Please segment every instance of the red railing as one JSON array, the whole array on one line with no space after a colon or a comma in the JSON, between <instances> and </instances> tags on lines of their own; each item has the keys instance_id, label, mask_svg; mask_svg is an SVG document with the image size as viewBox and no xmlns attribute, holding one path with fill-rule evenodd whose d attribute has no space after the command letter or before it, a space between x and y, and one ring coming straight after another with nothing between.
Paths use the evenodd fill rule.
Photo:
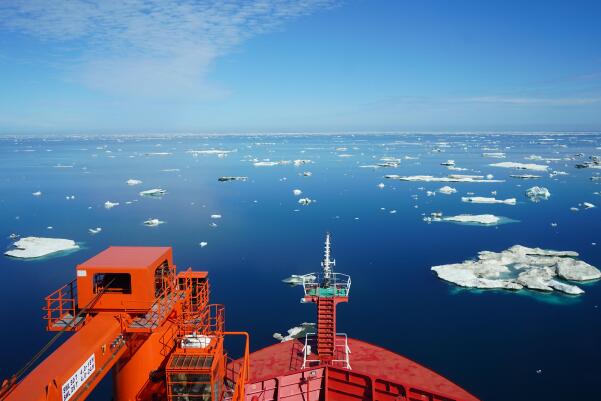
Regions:
<instances>
[{"instance_id":1,"label":"red railing","mask_svg":"<svg viewBox=\"0 0 601 401\"><path fill-rule=\"evenodd\" d=\"M72 281L45 297L46 305L43 309L46 313L44 318L47 322L47 330L54 331L70 330L72 331L77 330L79 322L75 321L77 307L77 292L76 279Z\"/></svg>"}]
</instances>

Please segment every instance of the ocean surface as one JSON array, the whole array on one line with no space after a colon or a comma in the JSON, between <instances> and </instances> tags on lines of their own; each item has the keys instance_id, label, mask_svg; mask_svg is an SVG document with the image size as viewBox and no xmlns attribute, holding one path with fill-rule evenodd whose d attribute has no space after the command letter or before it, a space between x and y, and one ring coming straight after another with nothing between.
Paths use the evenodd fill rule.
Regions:
<instances>
[{"instance_id":1,"label":"ocean surface","mask_svg":"<svg viewBox=\"0 0 601 401\"><path fill-rule=\"evenodd\" d=\"M16 373L51 337L42 318L43 297L75 277L75 266L111 245L171 245L178 269L192 268L209 271L212 302L226 305L226 328L250 331L253 351L274 343L273 334L315 319L315 305L299 304L303 290L281 283L287 276L319 271L325 232L331 231L336 270L353 276L349 303L338 307L338 330L400 353L444 375L485 401L601 399L601 282L582 284L585 294L578 297L529 291L477 290L461 289L436 277L429 267L471 259L481 250L501 251L515 244L579 252L582 260L601 268L601 181L592 180L601 170L575 168L576 164L601 153L601 135L426 134L372 135L205 136L0 139L0 240L4 251L13 244L10 234L75 239L80 250L27 261L0 256L0 378ZM450 183L402 182L382 178L387 174L412 175L491 174L502 183ZM433 211L446 215L491 213L514 221L509 224L485 226L423 221ZM468 193L490 197L493 190L499 199L517 197L517 205L463 203L460 198ZM549 173L488 166L501 161L549 164ZM533 203L524 195L526 189L535 185L547 187L552 194L549 200ZM110 377L93 393L93 400L111 400ZM384 156L402 159L398 167L369 168ZM282 163L272 166L254 166L257 161L291 161L299 159L312 160L307 164ZM162 188L168 192L160 198L140 197L140 190ZM456 194L426 196L446 184L458 189ZM248 181L218 182L219 176L248 176ZM540 174L541 179L529 180L511 178L510 174ZM452 159L463 171L450 171L439 163ZM224 154L193 154L191 149L232 151ZM166 222L155 228L142 224L153 217ZM484 152L505 152L505 159L482 157ZM315 201L305 207L297 202L305 196ZM127 179L139 179L144 183L128 187ZM526 160L531 154L554 160ZM120 204L108 210L103 204L108 201ZM87 230L98 227L103 230L94 236ZM596 204L595 208L583 209L582 202ZM550 177L554 169L568 174ZM294 196L293 189L302 189L302 196Z\"/></svg>"}]
</instances>

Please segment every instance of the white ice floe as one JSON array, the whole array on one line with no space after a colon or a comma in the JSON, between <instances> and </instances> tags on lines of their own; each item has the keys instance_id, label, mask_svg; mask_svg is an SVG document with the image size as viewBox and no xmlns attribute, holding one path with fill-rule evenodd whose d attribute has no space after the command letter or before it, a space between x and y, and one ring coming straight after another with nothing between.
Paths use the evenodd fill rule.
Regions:
<instances>
[{"instance_id":1,"label":"white ice floe","mask_svg":"<svg viewBox=\"0 0 601 401\"><path fill-rule=\"evenodd\" d=\"M476 196L472 197L463 197L460 199L464 202L474 203L493 204L500 204L515 205L516 203L516 198L509 198L504 200L502 199L498 199L491 197L479 197Z\"/></svg>"},{"instance_id":2,"label":"white ice floe","mask_svg":"<svg viewBox=\"0 0 601 401\"><path fill-rule=\"evenodd\" d=\"M306 171L302 173L303 176L308 177L312 176L312 172L308 171Z\"/></svg>"},{"instance_id":3,"label":"white ice floe","mask_svg":"<svg viewBox=\"0 0 601 401\"><path fill-rule=\"evenodd\" d=\"M588 209L596 207L595 206L594 204L587 202L583 202L582 205L584 209Z\"/></svg>"},{"instance_id":4,"label":"white ice floe","mask_svg":"<svg viewBox=\"0 0 601 401\"><path fill-rule=\"evenodd\" d=\"M304 338L307 332L311 332L315 331L316 327L315 323L307 323L305 322L300 325L287 330L287 335L285 336L279 333L273 333L273 337L277 340L284 342L299 338Z\"/></svg>"},{"instance_id":5,"label":"white ice floe","mask_svg":"<svg viewBox=\"0 0 601 401\"><path fill-rule=\"evenodd\" d=\"M142 196L159 197L164 195L168 192L166 190L159 188L156 188L152 189L139 192L139 195Z\"/></svg>"},{"instance_id":6,"label":"white ice floe","mask_svg":"<svg viewBox=\"0 0 601 401\"><path fill-rule=\"evenodd\" d=\"M142 184L142 181L137 179L128 179L126 182L126 184L130 186L134 186L137 185Z\"/></svg>"},{"instance_id":7,"label":"white ice floe","mask_svg":"<svg viewBox=\"0 0 601 401\"><path fill-rule=\"evenodd\" d=\"M314 202L309 198L302 198L298 200L298 203L304 206L308 205Z\"/></svg>"},{"instance_id":8,"label":"white ice floe","mask_svg":"<svg viewBox=\"0 0 601 401\"><path fill-rule=\"evenodd\" d=\"M97 228L92 228L88 229L89 233L93 235L100 233L102 230L102 228L100 227L95 227Z\"/></svg>"},{"instance_id":9,"label":"white ice floe","mask_svg":"<svg viewBox=\"0 0 601 401\"><path fill-rule=\"evenodd\" d=\"M104 206L106 209L110 209L114 207L119 205L119 203L117 202L106 201L104 204Z\"/></svg>"},{"instance_id":10,"label":"white ice floe","mask_svg":"<svg viewBox=\"0 0 601 401\"><path fill-rule=\"evenodd\" d=\"M381 189L385 188L385 184L381 182L376 186L379 186L377 187Z\"/></svg>"},{"instance_id":11,"label":"white ice floe","mask_svg":"<svg viewBox=\"0 0 601 401\"><path fill-rule=\"evenodd\" d=\"M505 182L502 180L484 179L484 176L473 175L469 175L453 174L445 177L436 177L428 175L403 176L395 175L385 175L384 178L398 180L402 181L421 182L464 182L487 183L492 183Z\"/></svg>"},{"instance_id":12,"label":"white ice floe","mask_svg":"<svg viewBox=\"0 0 601 401\"><path fill-rule=\"evenodd\" d=\"M213 214L209 217L212 219L221 219L222 217L222 215L220 214Z\"/></svg>"},{"instance_id":13,"label":"white ice floe","mask_svg":"<svg viewBox=\"0 0 601 401\"><path fill-rule=\"evenodd\" d=\"M493 158L505 158L506 156L504 152L485 152L487 153L482 153L483 158L484 157Z\"/></svg>"},{"instance_id":14,"label":"white ice floe","mask_svg":"<svg viewBox=\"0 0 601 401\"><path fill-rule=\"evenodd\" d=\"M200 247L203 248L207 246L208 244L208 242L203 241L199 243Z\"/></svg>"},{"instance_id":15,"label":"white ice floe","mask_svg":"<svg viewBox=\"0 0 601 401\"><path fill-rule=\"evenodd\" d=\"M253 163L254 166L261 167L275 166L281 164L281 162L271 161L258 161Z\"/></svg>"},{"instance_id":16,"label":"white ice floe","mask_svg":"<svg viewBox=\"0 0 601 401\"><path fill-rule=\"evenodd\" d=\"M457 192L458 191L454 188L449 186L443 186L437 191L440 193L448 195L452 194Z\"/></svg>"},{"instance_id":17,"label":"white ice floe","mask_svg":"<svg viewBox=\"0 0 601 401\"><path fill-rule=\"evenodd\" d=\"M35 196L41 196L42 194L42 192L40 191L35 191L37 192L33 192L32 195Z\"/></svg>"},{"instance_id":18,"label":"white ice floe","mask_svg":"<svg viewBox=\"0 0 601 401\"><path fill-rule=\"evenodd\" d=\"M166 222L160 220L156 218L152 218L145 221L144 220L144 225L151 227L154 227L164 223Z\"/></svg>"},{"instance_id":19,"label":"white ice floe","mask_svg":"<svg viewBox=\"0 0 601 401\"><path fill-rule=\"evenodd\" d=\"M13 244L13 248L5 252L5 255L17 258L35 258L44 256L61 251L78 249L79 247L74 240L54 238L32 237L25 237L20 239Z\"/></svg>"},{"instance_id":20,"label":"white ice floe","mask_svg":"<svg viewBox=\"0 0 601 401\"><path fill-rule=\"evenodd\" d=\"M235 181L247 181L248 177L244 176L222 176L218 178L219 183L220 182Z\"/></svg>"},{"instance_id":21,"label":"white ice floe","mask_svg":"<svg viewBox=\"0 0 601 401\"><path fill-rule=\"evenodd\" d=\"M293 189L293 195L298 196L300 196L302 194L302 190L298 189Z\"/></svg>"},{"instance_id":22,"label":"white ice floe","mask_svg":"<svg viewBox=\"0 0 601 401\"><path fill-rule=\"evenodd\" d=\"M453 166L455 165L455 161L450 159L446 161L441 163L440 164L444 166Z\"/></svg>"},{"instance_id":23,"label":"white ice floe","mask_svg":"<svg viewBox=\"0 0 601 401\"><path fill-rule=\"evenodd\" d=\"M497 163L489 164L489 166L495 167L510 168L527 170L542 171L548 171L548 165L542 165L530 163L508 162L501 162Z\"/></svg>"},{"instance_id":24,"label":"white ice floe","mask_svg":"<svg viewBox=\"0 0 601 401\"><path fill-rule=\"evenodd\" d=\"M473 223L485 225L490 225L498 223L500 221L500 217L490 214L473 215L469 214L461 214L459 215L446 217L442 217L442 221L447 221L463 223Z\"/></svg>"},{"instance_id":25,"label":"white ice floe","mask_svg":"<svg viewBox=\"0 0 601 401\"><path fill-rule=\"evenodd\" d=\"M525 194L530 200L534 202L538 202L541 200L548 200L551 195L550 191L547 188L543 187L535 186L526 190Z\"/></svg>"},{"instance_id":26,"label":"white ice floe","mask_svg":"<svg viewBox=\"0 0 601 401\"><path fill-rule=\"evenodd\" d=\"M312 161L311 160L303 159L296 159L298 160L294 160L293 163L295 166L299 166L312 163Z\"/></svg>"},{"instance_id":27,"label":"white ice floe","mask_svg":"<svg viewBox=\"0 0 601 401\"><path fill-rule=\"evenodd\" d=\"M147 156L167 156L173 154L169 152L149 152L144 154Z\"/></svg>"},{"instance_id":28,"label":"white ice floe","mask_svg":"<svg viewBox=\"0 0 601 401\"><path fill-rule=\"evenodd\" d=\"M519 174L521 175L514 174L509 176L513 178L524 179L538 179L542 177L540 175L524 174Z\"/></svg>"},{"instance_id":29,"label":"white ice floe","mask_svg":"<svg viewBox=\"0 0 601 401\"><path fill-rule=\"evenodd\" d=\"M526 288L549 292L555 290L574 295L578 295L584 292L581 288L558 280L558 278L573 281L582 281L595 280L601 278L601 272L595 267L583 261L576 259L578 253L570 251L553 251L516 245L501 252L480 251L477 260L468 260L461 263L434 266L430 269L440 278L463 287L474 288L494 288L515 290Z\"/></svg>"},{"instance_id":30,"label":"white ice floe","mask_svg":"<svg viewBox=\"0 0 601 401\"><path fill-rule=\"evenodd\" d=\"M283 282L292 286L298 286L303 285L303 279L304 281L305 282L312 282L316 280L316 276L311 274L303 275L296 275L294 274L282 280L282 282Z\"/></svg>"},{"instance_id":31,"label":"white ice floe","mask_svg":"<svg viewBox=\"0 0 601 401\"><path fill-rule=\"evenodd\" d=\"M206 150L189 150L185 152L194 156L203 155L211 155L224 156L230 153L234 152L234 150L211 149Z\"/></svg>"}]
</instances>

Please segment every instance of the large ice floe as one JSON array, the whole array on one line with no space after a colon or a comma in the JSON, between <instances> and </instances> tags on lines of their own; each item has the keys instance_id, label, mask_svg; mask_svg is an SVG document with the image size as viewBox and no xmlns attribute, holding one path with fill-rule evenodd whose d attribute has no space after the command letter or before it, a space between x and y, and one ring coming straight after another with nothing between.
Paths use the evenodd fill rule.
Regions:
<instances>
[{"instance_id":1,"label":"large ice floe","mask_svg":"<svg viewBox=\"0 0 601 401\"><path fill-rule=\"evenodd\" d=\"M516 198L501 199L497 199L493 197L484 197L473 196L469 197L463 197L460 199L464 202L472 203L493 204L499 204L516 205Z\"/></svg>"},{"instance_id":2,"label":"large ice floe","mask_svg":"<svg viewBox=\"0 0 601 401\"><path fill-rule=\"evenodd\" d=\"M578 295L584 293L582 289L575 285L560 281L558 279L573 281L589 281L601 278L601 271L595 267L583 261L577 259L579 253L571 251L557 251L538 248L530 248L520 245L516 245L502 252L480 251L477 260L468 260L461 263L434 266L430 269L435 272L439 278L467 288L519 290L525 288L541 291L550 292L555 290L572 295Z\"/></svg>"},{"instance_id":3,"label":"large ice floe","mask_svg":"<svg viewBox=\"0 0 601 401\"><path fill-rule=\"evenodd\" d=\"M423 220L429 223L432 222L451 222L463 224L478 225L483 225L487 226L494 225L501 223L509 222L513 222L515 221L506 218L497 216L490 214L482 214L478 215L466 214L462 214L454 216L443 217L442 213L438 212L434 212L436 213L431 213L431 215L423 218Z\"/></svg>"},{"instance_id":4,"label":"large ice floe","mask_svg":"<svg viewBox=\"0 0 601 401\"><path fill-rule=\"evenodd\" d=\"M484 176L474 175L451 174L445 177L436 177L428 175L403 176L397 175L385 175L384 178L402 181L421 182L465 182L488 183L494 183L505 182L502 180L497 180L486 178L485 180Z\"/></svg>"},{"instance_id":5,"label":"large ice floe","mask_svg":"<svg viewBox=\"0 0 601 401\"><path fill-rule=\"evenodd\" d=\"M79 247L73 240L56 238L30 237L25 237L20 239L13 244L13 248L5 252L5 255L17 258L36 258L63 251L78 249Z\"/></svg>"},{"instance_id":6,"label":"large ice floe","mask_svg":"<svg viewBox=\"0 0 601 401\"><path fill-rule=\"evenodd\" d=\"M548 165L543 165L531 163L508 162L500 162L498 163L489 164L489 166L495 167L510 168L525 170L542 171L548 171Z\"/></svg>"}]
</instances>

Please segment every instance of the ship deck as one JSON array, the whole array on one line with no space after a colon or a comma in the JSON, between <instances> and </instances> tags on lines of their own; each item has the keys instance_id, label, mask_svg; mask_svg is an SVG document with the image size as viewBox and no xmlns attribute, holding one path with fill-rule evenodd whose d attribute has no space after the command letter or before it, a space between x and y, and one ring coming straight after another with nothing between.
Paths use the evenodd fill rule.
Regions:
<instances>
[{"instance_id":1,"label":"ship deck","mask_svg":"<svg viewBox=\"0 0 601 401\"><path fill-rule=\"evenodd\" d=\"M337 375L346 374L347 385L354 381L358 383L364 381L363 387L377 391L378 386L383 386L390 389L391 384L398 384L405 396L398 396L393 399L463 401L479 401L476 397L444 377L423 366L409 359L378 346L360 340L348 338L348 344L351 350L350 359L351 371L341 368L329 369ZM270 381L275 379L276 386L284 382L289 382L295 376L302 385L306 380L306 371L317 367L307 367L301 374L303 359L303 344L299 339L272 345L250 354L250 371L247 388L253 393L252 389L267 388ZM326 399L350 399L332 396L337 390L328 388ZM320 371L311 373L311 375L331 377L332 373L325 372L322 366ZM311 395L308 400L323 399L319 394ZM351 399L368 399L377 397L355 396ZM325 378L323 388L329 387ZM311 392L317 391L317 384ZM353 377L345 373L352 373Z\"/></svg>"}]
</instances>

